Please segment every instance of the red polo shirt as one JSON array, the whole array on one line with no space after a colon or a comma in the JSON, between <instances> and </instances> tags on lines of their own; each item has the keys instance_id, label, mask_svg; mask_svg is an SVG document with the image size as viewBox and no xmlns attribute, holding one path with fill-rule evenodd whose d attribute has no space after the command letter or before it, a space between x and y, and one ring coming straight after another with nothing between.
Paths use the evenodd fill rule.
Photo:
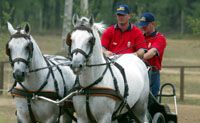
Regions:
<instances>
[{"instance_id":1,"label":"red polo shirt","mask_svg":"<svg viewBox=\"0 0 200 123\"><path fill-rule=\"evenodd\" d=\"M144 39L144 37L141 30L134 25L133 24L129 24L129 26L127 30L123 32L121 30L116 24L109 27L103 32L101 39L102 46L106 48L108 50L114 53L119 54L123 54L136 52L139 48L147 49L146 43Z\"/></svg>"},{"instance_id":2,"label":"red polo shirt","mask_svg":"<svg viewBox=\"0 0 200 123\"><path fill-rule=\"evenodd\" d=\"M162 36L162 34L158 32L153 32L151 36L145 36L145 39L147 43L148 49L148 50L152 48L156 48L157 50L157 55L156 55L150 59L147 60L150 65L156 68L154 69L157 70L161 70L162 62L164 51L164 50L166 47L166 40L164 36L163 34Z\"/></svg>"}]
</instances>

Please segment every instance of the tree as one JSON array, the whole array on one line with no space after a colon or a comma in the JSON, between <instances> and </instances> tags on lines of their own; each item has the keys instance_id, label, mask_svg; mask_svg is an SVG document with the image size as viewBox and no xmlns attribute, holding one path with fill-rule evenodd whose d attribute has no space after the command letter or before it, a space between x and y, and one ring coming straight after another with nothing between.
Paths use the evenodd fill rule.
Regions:
<instances>
[{"instance_id":1,"label":"tree","mask_svg":"<svg viewBox=\"0 0 200 123\"><path fill-rule=\"evenodd\" d=\"M89 14L88 9L88 0L81 0L81 7L82 13L80 13L86 16L88 16L88 12Z\"/></svg>"},{"instance_id":2,"label":"tree","mask_svg":"<svg viewBox=\"0 0 200 123\"><path fill-rule=\"evenodd\" d=\"M61 49L62 51L65 47L66 48L68 52L68 47L66 47L66 43L65 42L67 34L69 33L71 29L72 15L73 4L73 0L65 0L64 9L63 24L62 39L62 44Z\"/></svg>"}]
</instances>

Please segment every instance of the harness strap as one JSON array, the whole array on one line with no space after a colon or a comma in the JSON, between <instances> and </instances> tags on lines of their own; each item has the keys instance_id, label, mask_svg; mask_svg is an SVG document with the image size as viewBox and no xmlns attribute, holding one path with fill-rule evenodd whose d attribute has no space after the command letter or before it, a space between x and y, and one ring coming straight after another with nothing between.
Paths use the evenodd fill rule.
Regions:
<instances>
[{"instance_id":1,"label":"harness strap","mask_svg":"<svg viewBox=\"0 0 200 123\"><path fill-rule=\"evenodd\" d=\"M22 58L16 58L11 62L12 66L13 66L15 62L22 62L28 66L29 65L29 61L26 60Z\"/></svg>"},{"instance_id":2,"label":"harness strap","mask_svg":"<svg viewBox=\"0 0 200 123\"><path fill-rule=\"evenodd\" d=\"M49 76L50 76L50 70L47 75L46 79L39 89L38 90L37 92L41 92L43 88L47 85Z\"/></svg>"},{"instance_id":3,"label":"harness strap","mask_svg":"<svg viewBox=\"0 0 200 123\"><path fill-rule=\"evenodd\" d=\"M134 112L133 112L128 104L126 104L126 108L128 109L128 113L133 119L134 117L134 119L137 123L141 123L141 122L138 117L137 118Z\"/></svg>"},{"instance_id":4,"label":"harness strap","mask_svg":"<svg viewBox=\"0 0 200 123\"><path fill-rule=\"evenodd\" d=\"M114 90L110 88L100 87L92 87L86 90L83 88L83 90L77 95L83 95L98 96L105 96L111 98L115 100L121 100L124 98L120 95Z\"/></svg>"},{"instance_id":5,"label":"harness strap","mask_svg":"<svg viewBox=\"0 0 200 123\"><path fill-rule=\"evenodd\" d=\"M10 91L13 96L21 96L27 99L27 104L29 112L29 117L30 115L31 121L33 123L39 123L39 121L36 121L36 119L33 113L31 105L31 100L34 96L35 95L37 94L39 96L43 96L51 99L54 100L58 99L59 97L56 96L58 95L54 92L42 92L28 91L16 88L14 88ZM59 123L59 121L57 122Z\"/></svg>"},{"instance_id":6,"label":"harness strap","mask_svg":"<svg viewBox=\"0 0 200 123\"><path fill-rule=\"evenodd\" d=\"M95 82L88 86L84 88L85 90L88 89L92 87L100 82L101 82L101 81L103 78L108 69L108 66L110 65L107 65L105 70L104 70L102 74Z\"/></svg>"},{"instance_id":7,"label":"harness strap","mask_svg":"<svg viewBox=\"0 0 200 123\"><path fill-rule=\"evenodd\" d=\"M97 120L96 122L95 118L92 113L89 106L89 94L86 94L86 109L87 115L90 121L90 123L97 123Z\"/></svg>"},{"instance_id":8,"label":"harness strap","mask_svg":"<svg viewBox=\"0 0 200 123\"><path fill-rule=\"evenodd\" d=\"M30 100L31 102L30 98L27 98L27 104L29 112L29 113L31 120L32 123L39 123L39 121L36 121L36 119L33 113L31 106L31 104Z\"/></svg>"},{"instance_id":9,"label":"harness strap","mask_svg":"<svg viewBox=\"0 0 200 123\"><path fill-rule=\"evenodd\" d=\"M43 96L51 99L54 100L58 99L57 94L54 92L47 92L49 91L43 92L45 91L41 92L29 91L28 92L24 90L16 88L14 88L11 90L11 94L14 96L19 96L31 99L32 98L36 95L41 96Z\"/></svg>"},{"instance_id":10,"label":"harness strap","mask_svg":"<svg viewBox=\"0 0 200 123\"><path fill-rule=\"evenodd\" d=\"M124 81L124 98L127 98L128 94L129 96L128 92L129 90L126 77L124 69L121 65L116 62L114 62L114 64L120 71L123 77Z\"/></svg>"},{"instance_id":11,"label":"harness strap","mask_svg":"<svg viewBox=\"0 0 200 123\"><path fill-rule=\"evenodd\" d=\"M137 121L135 122L141 123L141 121L137 118L139 117L136 117L135 113L132 111L128 103L127 102L127 96L129 95L128 92L129 90L126 77L124 69L121 65L116 62L114 62L114 64L120 71L123 77L124 81L124 91L125 89L124 94L124 98L118 109L113 113L113 118L117 119L117 116L116 115L119 110L120 110L121 113L121 111L125 105L127 109L128 110L128 114L133 118Z\"/></svg>"},{"instance_id":12,"label":"harness strap","mask_svg":"<svg viewBox=\"0 0 200 123\"><path fill-rule=\"evenodd\" d=\"M64 92L63 97L66 96L67 92L66 84L65 81L62 71L58 65L57 67L56 67L60 74L62 78L64 87ZM53 65L56 65L54 62L49 60Z\"/></svg>"},{"instance_id":13,"label":"harness strap","mask_svg":"<svg viewBox=\"0 0 200 123\"><path fill-rule=\"evenodd\" d=\"M49 70L52 76L54 81L54 85L57 95L59 95L59 91L57 79L56 81L55 76L53 72L52 68L49 68ZM44 58L48 66L50 66L50 64L45 56Z\"/></svg>"}]
</instances>

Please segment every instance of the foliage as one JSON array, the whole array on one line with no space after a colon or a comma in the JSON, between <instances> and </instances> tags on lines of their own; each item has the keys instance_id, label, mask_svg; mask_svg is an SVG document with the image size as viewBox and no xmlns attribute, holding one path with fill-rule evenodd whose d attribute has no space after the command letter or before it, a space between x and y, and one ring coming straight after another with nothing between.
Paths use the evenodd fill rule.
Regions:
<instances>
[{"instance_id":1,"label":"foliage","mask_svg":"<svg viewBox=\"0 0 200 123\"><path fill-rule=\"evenodd\" d=\"M98 22L102 21L108 25L112 24L116 22L115 13L115 9L117 5L127 3L130 7L133 15L131 21L136 22L142 13L148 11L154 13L159 26L159 30L165 33L179 33L183 32L199 34L196 26L196 30L194 23L188 22L193 20L198 21L200 13L200 4L199 0L161 0L157 1L153 0L88 0L89 4L89 10L88 17L93 15L97 23ZM1 31L5 29L6 22L9 21L14 24L17 25L23 22L29 22L35 32L42 32L52 30L61 30L62 26L64 11L64 4L65 0L0 0L0 23ZM80 15L85 15L81 9L81 4L80 0L73 0L73 13L76 13ZM190 18L187 17L190 16Z\"/></svg>"},{"instance_id":2,"label":"foliage","mask_svg":"<svg viewBox=\"0 0 200 123\"><path fill-rule=\"evenodd\" d=\"M6 60L5 57L6 59L5 48L6 44L9 39L7 38L9 37L8 34L3 33L5 34L0 34L0 55L1 53L0 57L0 61L5 61Z\"/></svg>"},{"instance_id":3,"label":"foliage","mask_svg":"<svg viewBox=\"0 0 200 123\"><path fill-rule=\"evenodd\" d=\"M187 23L189 28L192 30L193 34L200 34L200 18L194 18L190 16L188 16L186 22Z\"/></svg>"}]
</instances>

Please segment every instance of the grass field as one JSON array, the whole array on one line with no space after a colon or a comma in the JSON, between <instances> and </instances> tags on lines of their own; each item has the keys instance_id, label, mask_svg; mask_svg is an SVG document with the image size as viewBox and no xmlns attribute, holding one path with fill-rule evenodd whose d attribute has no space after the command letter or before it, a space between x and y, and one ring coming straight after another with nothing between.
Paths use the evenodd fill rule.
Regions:
<instances>
[{"instance_id":1,"label":"grass field","mask_svg":"<svg viewBox=\"0 0 200 123\"><path fill-rule=\"evenodd\" d=\"M164 57L163 61L163 65L200 65L200 39L188 40L190 39L168 39L167 42L167 46ZM200 69L195 68L193 69L186 69L185 74L186 72L185 79L185 101L180 103L179 98L179 90L180 84L179 69L168 69L166 68L161 70L161 79L162 83L168 82L172 83L176 86L176 90L179 104L190 105L195 105L200 106L200 88L199 90L200 84ZM33 35L33 36L44 54L57 54L61 52L61 47L62 45L61 40L61 36L59 35ZM1 99L5 98L6 99L10 99L11 97L5 92L4 92L6 96L0 97L0 123L12 123L16 122L15 116L14 115L15 111L14 102L9 102L7 103L2 101ZM10 71L11 69L8 64L4 69L5 73L4 80L4 85L5 89L7 89L12 85L11 81L12 81L11 77L12 75ZM8 35L1 35L0 50L0 61L4 61L8 59L6 58L5 53L4 54L6 41L8 40ZM163 100L168 102L168 99ZM170 104L173 101L169 101ZM197 111L199 114L200 112Z\"/></svg>"}]
</instances>

